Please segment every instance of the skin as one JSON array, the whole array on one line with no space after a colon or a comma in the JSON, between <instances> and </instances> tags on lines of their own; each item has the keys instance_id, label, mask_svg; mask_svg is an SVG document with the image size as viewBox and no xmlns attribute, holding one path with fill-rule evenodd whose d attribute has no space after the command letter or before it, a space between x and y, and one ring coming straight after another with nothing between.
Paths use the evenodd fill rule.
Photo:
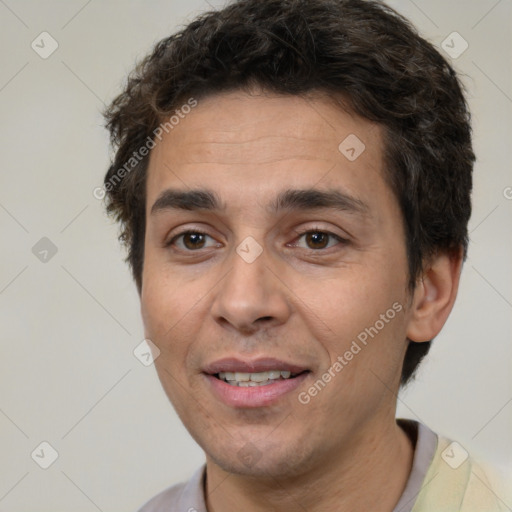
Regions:
<instances>
[{"instance_id":1,"label":"skin","mask_svg":"<svg viewBox=\"0 0 512 512\"><path fill-rule=\"evenodd\" d=\"M413 446L395 421L396 398L407 338L420 342L434 338L444 324L456 297L461 256L439 254L429 262L412 295L409 290L404 232L398 203L384 178L382 132L379 126L337 107L320 93L306 98L275 95L254 90L250 94L238 91L204 98L151 152L147 178L146 231L141 308L146 336L162 351L154 363L165 391L187 429L207 454L206 494L208 511L371 510L392 511L403 491L412 465ZM209 362L232 356L243 358L273 357L308 367L310 372L298 390L286 394L274 405L252 409L227 406L214 395L201 370ZM278 193L289 188L341 191L364 205L363 211L325 209L272 211L268 206ZM404 308L306 405L297 399L348 350L358 334L374 324L396 302ZM151 213L153 205L164 189L190 190L199 188L214 191L225 205L223 211L167 209ZM350 162L337 147L349 134L355 134L367 146L357 159ZM248 235L255 239L264 252L249 264L235 250ZM205 234L202 238L174 237L189 228ZM237 452L250 450L254 461L246 465ZM321 232L313 240L302 232ZM320 235L329 231L344 240Z\"/></svg>"}]
</instances>

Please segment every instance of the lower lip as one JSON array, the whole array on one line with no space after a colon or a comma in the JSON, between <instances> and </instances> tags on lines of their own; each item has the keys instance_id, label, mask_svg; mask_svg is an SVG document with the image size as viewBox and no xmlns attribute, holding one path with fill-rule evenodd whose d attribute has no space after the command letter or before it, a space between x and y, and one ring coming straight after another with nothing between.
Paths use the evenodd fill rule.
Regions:
<instances>
[{"instance_id":1,"label":"lower lip","mask_svg":"<svg viewBox=\"0 0 512 512\"><path fill-rule=\"evenodd\" d=\"M205 375L211 386L214 393L222 401L229 406L241 408L253 408L271 405L277 402L280 398L296 389L305 379L309 372L304 372L296 377L282 380L277 380L274 383L261 386L243 387L235 386L227 383L212 375Z\"/></svg>"}]
</instances>

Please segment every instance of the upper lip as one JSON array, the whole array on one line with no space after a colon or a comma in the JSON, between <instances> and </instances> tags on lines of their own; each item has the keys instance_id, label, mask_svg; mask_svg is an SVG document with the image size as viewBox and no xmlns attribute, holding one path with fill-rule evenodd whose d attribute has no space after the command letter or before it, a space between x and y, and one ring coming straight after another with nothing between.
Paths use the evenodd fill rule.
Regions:
<instances>
[{"instance_id":1,"label":"upper lip","mask_svg":"<svg viewBox=\"0 0 512 512\"><path fill-rule=\"evenodd\" d=\"M293 374L301 373L309 369L303 366L291 363L281 360L273 358L261 358L253 360L244 360L232 357L217 360L207 365L203 368L204 373L214 375L223 372L233 372L256 373L274 370L289 371Z\"/></svg>"}]
</instances>

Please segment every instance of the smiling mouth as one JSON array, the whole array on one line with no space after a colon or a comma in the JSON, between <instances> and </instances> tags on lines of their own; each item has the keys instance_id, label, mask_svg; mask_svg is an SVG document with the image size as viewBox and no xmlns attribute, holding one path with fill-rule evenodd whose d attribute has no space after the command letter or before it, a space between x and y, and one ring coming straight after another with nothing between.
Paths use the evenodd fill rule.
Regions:
<instances>
[{"instance_id":1,"label":"smiling mouth","mask_svg":"<svg viewBox=\"0 0 512 512\"><path fill-rule=\"evenodd\" d=\"M272 371L256 372L251 373L245 372L220 372L213 375L218 379L223 381L232 386L245 387L253 387L269 385L279 381L292 379L308 371L304 371L295 373L285 370L270 370Z\"/></svg>"}]
</instances>

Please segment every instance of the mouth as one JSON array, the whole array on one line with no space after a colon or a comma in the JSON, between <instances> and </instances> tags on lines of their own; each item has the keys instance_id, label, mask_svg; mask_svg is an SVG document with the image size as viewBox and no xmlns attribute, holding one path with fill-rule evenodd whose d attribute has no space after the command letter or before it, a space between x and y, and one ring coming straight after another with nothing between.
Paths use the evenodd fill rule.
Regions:
<instances>
[{"instance_id":1,"label":"mouth","mask_svg":"<svg viewBox=\"0 0 512 512\"><path fill-rule=\"evenodd\" d=\"M225 404L237 408L252 408L272 405L290 395L306 378L312 372L308 368L272 358L260 359L252 361L245 361L235 358L229 358L217 361L205 367L203 371L212 393Z\"/></svg>"},{"instance_id":2,"label":"mouth","mask_svg":"<svg viewBox=\"0 0 512 512\"><path fill-rule=\"evenodd\" d=\"M303 372L293 373L287 370L270 370L272 371L256 372L251 373L245 372L220 372L213 375L218 379L223 381L232 386L245 387L249 387L264 386L272 384L278 381L286 380L295 378L309 370L304 370Z\"/></svg>"}]
</instances>

